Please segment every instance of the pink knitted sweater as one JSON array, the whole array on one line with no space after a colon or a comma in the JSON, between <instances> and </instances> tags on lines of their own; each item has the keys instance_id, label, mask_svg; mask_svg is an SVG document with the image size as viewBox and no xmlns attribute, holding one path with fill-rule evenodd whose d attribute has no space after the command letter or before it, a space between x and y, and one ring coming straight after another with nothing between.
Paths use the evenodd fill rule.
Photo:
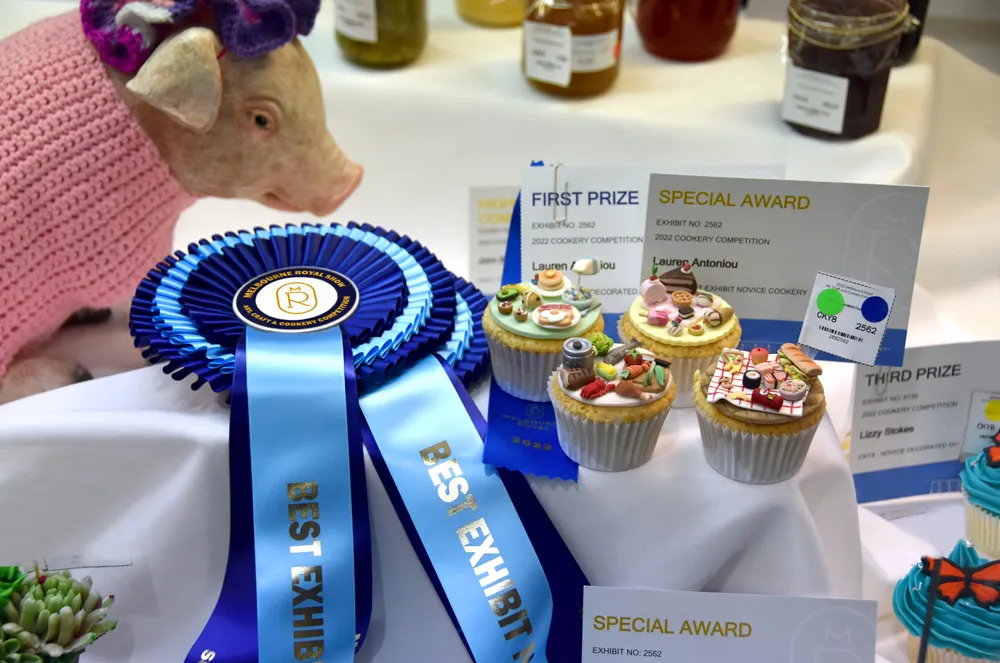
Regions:
<instances>
[{"instance_id":1,"label":"pink knitted sweater","mask_svg":"<svg viewBox=\"0 0 1000 663\"><path fill-rule=\"evenodd\" d=\"M127 299L148 270L170 252L173 230L180 212L196 200L176 182L168 167L118 95L95 51L83 35L79 13L72 12L37 23L0 43L0 378L12 358L22 349L56 330L75 310L85 306L105 308Z\"/></svg>"}]
</instances>

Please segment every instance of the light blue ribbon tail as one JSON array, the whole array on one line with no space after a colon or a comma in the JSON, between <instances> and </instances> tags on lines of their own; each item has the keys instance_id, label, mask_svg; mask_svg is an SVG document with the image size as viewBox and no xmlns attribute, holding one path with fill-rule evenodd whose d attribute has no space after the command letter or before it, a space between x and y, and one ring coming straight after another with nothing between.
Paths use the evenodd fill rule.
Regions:
<instances>
[{"instance_id":1,"label":"light blue ribbon tail","mask_svg":"<svg viewBox=\"0 0 1000 663\"><path fill-rule=\"evenodd\" d=\"M553 598L546 574L502 479L482 463L482 439L444 367L435 357L428 357L388 384L361 398L361 408L377 447L374 451L390 474L392 486L383 479L404 522L415 530L415 546L428 572L449 608L476 663L547 661L546 647L553 618Z\"/></svg>"},{"instance_id":2,"label":"light blue ribbon tail","mask_svg":"<svg viewBox=\"0 0 1000 663\"><path fill-rule=\"evenodd\" d=\"M344 337L339 327L295 335L246 329L246 371L252 475L259 660L263 662L294 661L353 662L355 651L355 571L346 375L344 363Z\"/></svg>"}]
</instances>

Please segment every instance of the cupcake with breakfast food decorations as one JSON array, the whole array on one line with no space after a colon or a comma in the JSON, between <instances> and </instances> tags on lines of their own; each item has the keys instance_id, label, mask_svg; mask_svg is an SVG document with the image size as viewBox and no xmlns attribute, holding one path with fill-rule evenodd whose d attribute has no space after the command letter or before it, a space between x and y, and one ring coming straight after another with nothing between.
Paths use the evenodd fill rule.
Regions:
<instances>
[{"instance_id":1,"label":"cupcake with breakfast food decorations","mask_svg":"<svg viewBox=\"0 0 1000 663\"><path fill-rule=\"evenodd\" d=\"M570 459L587 468L604 471L623 471L639 467L651 458L665 419L676 394L669 360L639 347L636 341L625 344L613 344L605 334L594 334L589 338L570 338L563 343L562 364L552 373L548 386L549 397L554 407L560 446Z\"/></svg>"},{"instance_id":2,"label":"cupcake with breakfast food decorations","mask_svg":"<svg viewBox=\"0 0 1000 663\"><path fill-rule=\"evenodd\" d=\"M991 562L981 556L975 547L964 541L959 541L945 558L923 558L895 586L892 601L893 613L907 631L909 660L913 663L920 663L921 640L926 640L925 663L975 663L1000 662L1000 562ZM934 575L938 578L935 590Z\"/></svg>"},{"instance_id":3,"label":"cupcake with breakfast food decorations","mask_svg":"<svg viewBox=\"0 0 1000 663\"><path fill-rule=\"evenodd\" d=\"M966 536L982 552L994 558L1000 558L1000 431L994 437L992 445L983 450L980 454L969 458L960 474L963 496L965 500L966 526Z\"/></svg>"},{"instance_id":4,"label":"cupcake with breakfast food decorations","mask_svg":"<svg viewBox=\"0 0 1000 663\"><path fill-rule=\"evenodd\" d=\"M737 346L741 338L741 327L732 307L718 295L700 289L691 264L687 262L661 274L657 265L653 266L650 276L641 283L639 296L619 321L619 336L624 341L636 338L647 350L672 359L672 370L679 393L677 407L690 406L690 395L694 372L710 370L722 349Z\"/></svg>"},{"instance_id":5,"label":"cupcake with breakfast food decorations","mask_svg":"<svg viewBox=\"0 0 1000 663\"><path fill-rule=\"evenodd\" d=\"M489 344L494 378L504 391L524 400L544 402L549 400L547 385L550 376L562 362L564 340L573 337L584 337L603 332L604 322L600 304L592 292L576 285L558 269L550 268L537 273L529 283L503 285L483 314L483 325Z\"/></svg>"},{"instance_id":6,"label":"cupcake with breakfast food decorations","mask_svg":"<svg viewBox=\"0 0 1000 663\"><path fill-rule=\"evenodd\" d=\"M719 473L733 480L753 484L770 484L790 479L801 468L825 410L825 394L819 378L823 370L794 344L785 343L777 354L765 354L756 349L750 352L726 348L719 354L713 372L695 372L693 392L706 460Z\"/></svg>"}]
</instances>

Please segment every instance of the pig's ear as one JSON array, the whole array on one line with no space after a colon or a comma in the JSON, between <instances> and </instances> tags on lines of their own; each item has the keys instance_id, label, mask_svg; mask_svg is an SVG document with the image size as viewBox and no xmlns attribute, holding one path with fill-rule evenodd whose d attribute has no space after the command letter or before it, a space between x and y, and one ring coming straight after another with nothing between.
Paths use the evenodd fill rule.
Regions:
<instances>
[{"instance_id":1,"label":"pig's ear","mask_svg":"<svg viewBox=\"0 0 1000 663\"><path fill-rule=\"evenodd\" d=\"M125 86L146 103L156 108L187 128L197 132L207 132L213 125L220 109L222 90L221 71L217 56L222 50L221 42L212 30L200 27L192 27L170 37L155 50L133 78Z\"/></svg>"}]
</instances>

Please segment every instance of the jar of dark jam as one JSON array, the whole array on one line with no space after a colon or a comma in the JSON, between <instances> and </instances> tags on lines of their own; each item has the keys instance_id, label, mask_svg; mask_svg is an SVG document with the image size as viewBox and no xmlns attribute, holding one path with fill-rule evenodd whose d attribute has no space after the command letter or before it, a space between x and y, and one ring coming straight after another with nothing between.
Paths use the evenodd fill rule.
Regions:
<instances>
[{"instance_id":1,"label":"jar of dark jam","mask_svg":"<svg viewBox=\"0 0 1000 663\"><path fill-rule=\"evenodd\" d=\"M726 49L735 32L741 4L740 0L635 0L630 7L645 50L659 57L682 61L704 61L720 56Z\"/></svg>"},{"instance_id":2,"label":"jar of dark jam","mask_svg":"<svg viewBox=\"0 0 1000 663\"><path fill-rule=\"evenodd\" d=\"M799 133L824 138L856 139L875 132L879 127L891 69L903 33L911 28L907 0L791 0L788 11L788 66L782 112L783 119Z\"/></svg>"}]
</instances>

